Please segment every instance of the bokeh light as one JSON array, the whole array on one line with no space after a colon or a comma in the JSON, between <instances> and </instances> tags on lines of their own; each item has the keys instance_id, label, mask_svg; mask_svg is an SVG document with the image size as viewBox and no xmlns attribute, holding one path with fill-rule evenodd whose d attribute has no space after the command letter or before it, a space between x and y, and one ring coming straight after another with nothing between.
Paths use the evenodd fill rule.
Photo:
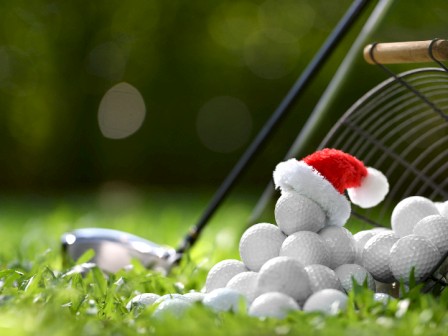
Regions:
<instances>
[{"instance_id":1,"label":"bokeh light","mask_svg":"<svg viewBox=\"0 0 448 336\"><path fill-rule=\"evenodd\" d=\"M252 119L249 111L246 105L240 100L236 98L227 96L220 96L212 99L203 105L198 114L197 119L197 131L200 139L204 146L211 150L216 152L227 153L232 152L236 150L246 143L250 135L252 126Z\"/></svg>"},{"instance_id":2,"label":"bokeh light","mask_svg":"<svg viewBox=\"0 0 448 336\"><path fill-rule=\"evenodd\" d=\"M122 82L114 86L108 90L102 99L99 107L98 116L99 127L102 133L106 138L115 139L122 139L128 137L136 132L141 126L145 118L146 110L145 104L142 96L136 88L126 82Z\"/></svg>"}]
</instances>

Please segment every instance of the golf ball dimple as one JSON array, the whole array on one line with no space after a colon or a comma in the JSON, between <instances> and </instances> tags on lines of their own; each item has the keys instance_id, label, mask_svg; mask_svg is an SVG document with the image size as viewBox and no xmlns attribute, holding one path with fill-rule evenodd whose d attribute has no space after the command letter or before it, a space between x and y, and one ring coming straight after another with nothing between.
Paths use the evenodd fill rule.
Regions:
<instances>
[{"instance_id":1,"label":"golf ball dimple","mask_svg":"<svg viewBox=\"0 0 448 336\"><path fill-rule=\"evenodd\" d=\"M226 287L237 291L244 295L249 303L253 301L257 295L256 288L257 290L258 273L250 271L246 272L243 272L236 275L229 281Z\"/></svg>"},{"instance_id":2,"label":"golf ball dimple","mask_svg":"<svg viewBox=\"0 0 448 336\"><path fill-rule=\"evenodd\" d=\"M431 200L420 196L412 196L402 200L397 204L393 210L391 220L391 225L393 230L399 238L412 234L415 225L422 219L431 215L438 215L439 212Z\"/></svg>"},{"instance_id":3,"label":"golf ball dimple","mask_svg":"<svg viewBox=\"0 0 448 336\"><path fill-rule=\"evenodd\" d=\"M362 257L362 266L377 280L384 283L391 283L395 281L393 274L389 267L389 263L390 251L392 247L399 238L392 232L381 232L368 240L364 247Z\"/></svg>"},{"instance_id":4,"label":"golf ball dimple","mask_svg":"<svg viewBox=\"0 0 448 336\"><path fill-rule=\"evenodd\" d=\"M224 288L227 284L230 279L237 274L243 272L248 271L244 263L238 260L228 259L229 260L224 260L214 265L210 270L207 276L206 281L206 292L210 292L218 288Z\"/></svg>"},{"instance_id":5,"label":"golf ball dimple","mask_svg":"<svg viewBox=\"0 0 448 336\"><path fill-rule=\"evenodd\" d=\"M144 293L136 296L131 299L126 306L126 310L130 311L135 308L137 308L149 306L155 303L160 297L160 295L152 293Z\"/></svg>"},{"instance_id":6,"label":"golf ball dimple","mask_svg":"<svg viewBox=\"0 0 448 336\"><path fill-rule=\"evenodd\" d=\"M281 197L278 200L275 207L275 220L281 231L288 235L292 234L299 231L309 231L316 232L323 228L326 220L326 216L323 210L317 203L310 199L293 191L287 191L282 193Z\"/></svg>"},{"instance_id":7,"label":"golf ball dimple","mask_svg":"<svg viewBox=\"0 0 448 336\"><path fill-rule=\"evenodd\" d=\"M261 295L256 298L251 305L249 309L249 315L259 317L272 317L276 318L281 319L285 318L290 311L300 310L300 307L295 300L291 297L283 293L277 292L269 292Z\"/></svg>"},{"instance_id":8,"label":"golf ball dimple","mask_svg":"<svg viewBox=\"0 0 448 336\"><path fill-rule=\"evenodd\" d=\"M317 292L321 290L330 288L339 290L343 290L339 279L334 271L328 267L323 265L319 265L315 264L316 265L309 265L304 268L308 274L310 282L311 289L313 293Z\"/></svg>"},{"instance_id":9,"label":"golf ball dimple","mask_svg":"<svg viewBox=\"0 0 448 336\"><path fill-rule=\"evenodd\" d=\"M413 233L417 235L423 236L430 240L439 250L443 256L448 250L448 218L444 217L440 215L432 215L424 218L417 223L414 228Z\"/></svg>"},{"instance_id":10,"label":"golf ball dimple","mask_svg":"<svg viewBox=\"0 0 448 336\"><path fill-rule=\"evenodd\" d=\"M328 226L321 230L319 234L324 240L330 252L330 268L334 269L339 266L345 264L349 264L354 262L356 254L356 244L354 239L352 235L346 228L342 227L332 226Z\"/></svg>"},{"instance_id":11,"label":"golf ball dimple","mask_svg":"<svg viewBox=\"0 0 448 336\"><path fill-rule=\"evenodd\" d=\"M425 278L441 258L441 254L435 245L425 237L412 234L401 238L392 246L390 254L389 265L392 272L395 278L408 284L410 279L411 270L414 269L415 280L418 282Z\"/></svg>"},{"instance_id":12,"label":"golf ball dimple","mask_svg":"<svg viewBox=\"0 0 448 336\"><path fill-rule=\"evenodd\" d=\"M172 299L163 301L158 305L153 314L153 317L157 319L162 319L169 316L179 318L183 316L188 309L192 306L192 302L188 300L179 298L174 298Z\"/></svg>"},{"instance_id":13,"label":"golf ball dimple","mask_svg":"<svg viewBox=\"0 0 448 336\"><path fill-rule=\"evenodd\" d=\"M308 231L299 231L287 237L282 244L280 251L280 256L286 256L294 258L300 261L305 266L315 264L319 264L329 266L330 264L330 254L326 244L322 237L316 233Z\"/></svg>"},{"instance_id":14,"label":"golf ball dimple","mask_svg":"<svg viewBox=\"0 0 448 336\"><path fill-rule=\"evenodd\" d=\"M306 299L311 293L310 281L308 275L303 266L298 260L290 257L278 257L270 260L263 265L259 273L257 289L259 294L270 292L280 292L290 296L300 303Z\"/></svg>"},{"instance_id":15,"label":"golf ball dimple","mask_svg":"<svg viewBox=\"0 0 448 336\"><path fill-rule=\"evenodd\" d=\"M229 311L238 312L239 308L240 302L246 302L245 298L242 294L235 290L228 288L219 288L206 294L202 302L206 306L217 312L224 311Z\"/></svg>"},{"instance_id":16,"label":"golf ball dimple","mask_svg":"<svg viewBox=\"0 0 448 336\"><path fill-rule=\"evenodd\" d=\"M252 226L244 232L240 240L239 249L241 259L249 270L257 272L266 261L279 256L280 248L286 237L277 226L267 223L260 223Z\"/></svg>"},{"instance_id":17,"label":"golf ball dimple","mask_svg":"<svg viewBox=\"0 0 448 336\"><path fill-rule=\"evenodd\" d=\"M372 230L365 230L363 231L357 232L357 233L353 235L354 241L355 239L356 254L354 263L361 265L362 265L362 254L364 247L368 240L378 233Z\"/></svg>"},{"instance_id":18,"label":"golf ball dimple","mask_svg":"<svg viewBox=\"0 0 448 336\"><path fill-rule=\"evenodd\" d=\"M362 286L367 280L367 287L373 291L375 291L375 282L371 274L363 267L359 265L355 264L345 264L341 265L334 270L339 279L341 283L342 288L348 293L353 289L353 281Z\"/></svg>"},{"instance_id":19,"label":"golf ball dimple","mask_svg":"<svg viewBox=\"0 0 448 336\"><path fill-rule=\"evenodd\" d=\"M311 295L305 303L302 309L307 312L320 312L331 315L335 315L342 310L346 310L345 309L347 305L348 297L345 293L335 289L324 289Z\"/></svg>"}]
</instances>

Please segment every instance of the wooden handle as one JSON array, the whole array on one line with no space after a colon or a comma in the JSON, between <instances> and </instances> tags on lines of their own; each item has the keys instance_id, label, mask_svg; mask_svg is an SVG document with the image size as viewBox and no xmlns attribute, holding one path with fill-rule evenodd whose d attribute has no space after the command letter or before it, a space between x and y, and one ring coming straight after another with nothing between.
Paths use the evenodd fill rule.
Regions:
<instances>
[{"instance_id":1,"label":"wooden handle","mask_svg":"<svg viewBox=\"0 0 448 336\"><path fill-rule=\"evenodd\" d=\"M427 41L402 42L390 43L381 43L368 45L364 49L364 58L368 63L373 64L377 63L384 64L412 63L433 62L433 60L430 56L430 47L432 40ZM432 45L432 53L435 58L440 61L444 61L448 60L448 40L436 40ZM371 56L372 49L374 47L373 52L374 61Z\"/></svg>"}]
</instances>

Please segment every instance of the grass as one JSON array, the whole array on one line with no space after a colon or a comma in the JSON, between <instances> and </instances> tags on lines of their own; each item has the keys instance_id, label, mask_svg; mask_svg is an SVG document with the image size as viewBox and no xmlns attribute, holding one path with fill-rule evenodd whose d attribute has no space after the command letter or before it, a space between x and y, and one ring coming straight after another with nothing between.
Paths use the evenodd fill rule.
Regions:
<instances>
[{"instance_id":1,"label":"grass","mask_svg":"<svg viewBox=\"0 0 448 336\"><path fill-rule=\"evenodd\" d=\"M292 313L284 320L251 318L244 313L226 313L216 314L198 305L189 311L179 320L156 320L151 315L153 308L129 312L125 308L128 301L138 293L151 292L162 294L202 289L209 268L219 260L238 257L238 241L257 195L245 194L232 197L218 213L192 252L179 267L166 277L149 271L136 264L133 270L120 272L105 278L97 268L83 277L78 274L66 275L59 249L59 238L62 233L73 228L93 226L124 230L163 243L175 246L189 226L197 220L210 195L206 192L172 192L154 191L143 193L129 191L119 193L41 197L36 195L0 197L0 235L3 239L0 245L0 335L160 335L194 334L223 335L283 335L290 334L313 335L375 335L382 334L405 335L445 335L448 325L448 290L439 296L421 295L418 287L405 294L402 300L394 300L385 306L372 301L371 293L360 287L350 294L349 309L337 316L323 316L319 314ZM361 226L353 222L349 228L356 232Z\"/></svg>"}]
</instances>

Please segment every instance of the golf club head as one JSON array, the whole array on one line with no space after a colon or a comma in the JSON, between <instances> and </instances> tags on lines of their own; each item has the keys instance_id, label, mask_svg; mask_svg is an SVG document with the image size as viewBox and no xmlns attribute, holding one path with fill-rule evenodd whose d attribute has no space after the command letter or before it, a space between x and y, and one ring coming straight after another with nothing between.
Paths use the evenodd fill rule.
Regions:
<instances>
[{"instance_id":1,"label":"golf club head","mask_svg":"<svg viewBox=\"0 0 448 336\"><path fill-rule=\"evenodd\" d=\"M75 261L84 254L87 250L92 249L95 253L94 257L89 261L95 264L105 272L114 273L122 269L131 264L132 260L137 260L144 266L149 269L155 269L167 273L176 262L180 260L180 256L173 248L161 246L145 239L125 232L116 230L99 228L82 228L63 234L61 238L62 249L65 260L70 259Z\"/></svg>"}]
</instances>

